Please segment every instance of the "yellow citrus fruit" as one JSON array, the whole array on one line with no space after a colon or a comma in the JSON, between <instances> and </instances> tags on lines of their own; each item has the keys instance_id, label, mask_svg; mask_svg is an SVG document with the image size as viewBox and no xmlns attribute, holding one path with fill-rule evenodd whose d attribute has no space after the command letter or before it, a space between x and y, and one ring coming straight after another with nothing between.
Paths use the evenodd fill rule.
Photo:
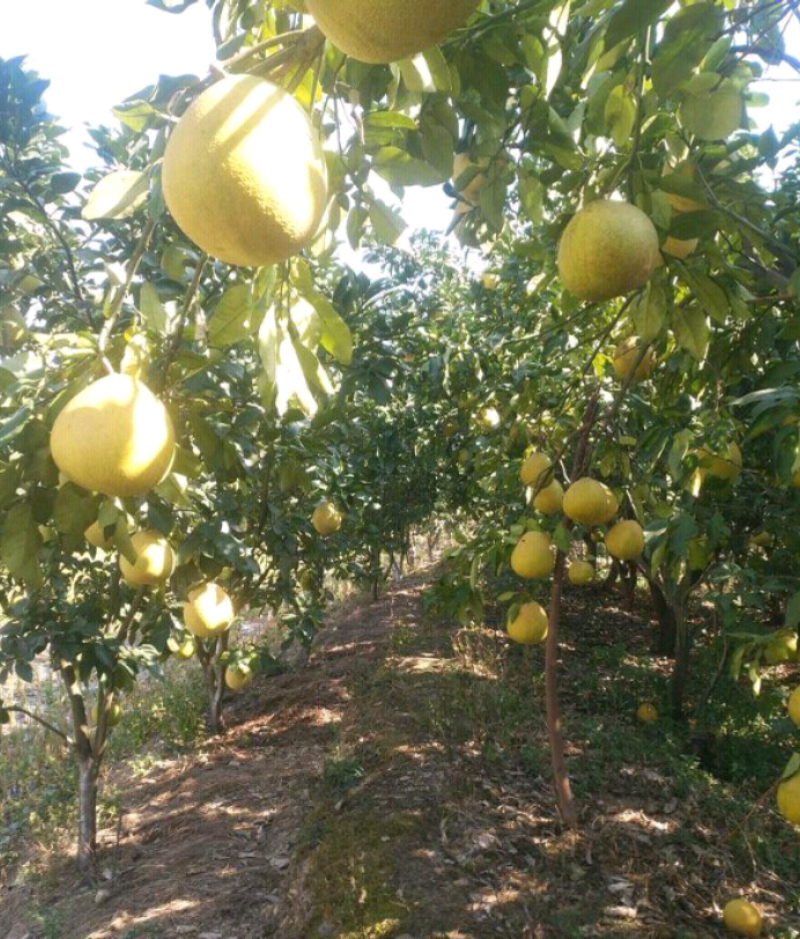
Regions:
<instances>
[{"instance_id":1,"label":"yellow citrus fruit","mask_svg":"<svg viewBox=\"0 0 800 939\"><path fill-rule=\"evenodd\" d=\"M733 481L737 479L741 472L743 465L743 456L741 450L736 442L731 442L722 454L716 454L706 447L701 448L696 452L699 459L699 468L704 475L726 481Z\"/></svg>"},{"instance_id":2,"label":"yellow citrus fruit","mask_svg":"<svg viewBox=\"0 0 800 939\"><path fill-rule=\"evenodd\" d=\"M434 3L424 0L306 0L307 8L326 37L348 55L367 63L388 63L411 57L431 46L439 44L455 29L463 24L478 5L479 0L438 0Z\"/></svg>"},{"instance_id":3,"label":"yellow citrus fruit","mask_svg":"<svg viewBox=\"0 0 800 939\"><path fill-rule=\"evenodd\" d=\"M639 523L633 520L625 520L619 522L610 529L606 535L605 541L606 547L610 555L620 560L629 561L639 557L643 553L645 545L644 533Z\"/></svg>"},{"instance_id":4,"label":"yellow citrus fruit","mask_svg":"<svg viewBox=\"0 0 800 939\"><path fill-rule=\"evenodd\" d=\"M534 508L538 511L545 515L552 515L561 511L563 505L564 491L561 484L558 480L554 480L550 484L539 491L533 501Z\"/></svg>"},{"instance_id":5,"label":"yellow citrus fruit","mask_svg":"<svg viewBox=\"0 0 800 939\"><path fill-rule=\"evenodd\" d=\"M316 506L312 514L311 521L314 528L320 535L325 536L331 535L340 529L343 521L343 515L331 501L325 501Z\"/></svg>"},{"instance_id":6,"label":"yellow citrus fruit","mask_svg":"<svg viewBox=\"0 0 800 939\"><path fill-rule=\"evenodd\" d=\"M59 469L71 480L86 489L120 497L144 495L160 482L170 470L175 454L175 440L172 422L164 406L142 382L129 375L112 374L95 381L72 398L60 412L54 423L50 438L52 456Z\"/></svg>"},{"instance_id":7,"label":"yellow citrus fruit","mask_svg":"<svg viewBox=\"0 0 800 939\"><path fill-rule=\"evenodd\" d=\"M650 723L657 721L659 716L656 708L651 704L645 704L640 705L637 711L637 717L641 722Z\"/></svg>"},{"instance_id":8,"label":"yellow citrus fruit","mask_svg":"<svg viewBox=\"0 0 800 939\"><path fill-rule=\"evenodd\" d=\"M251 683L254 677L251 671L245 672L235 666L228 666L225 671L225 682L228 687L236 691L241 690Z\"/></svg>"},{"instance_id":9,"label":"yellow citrus fruit","mask_svg":"<svg viewBox=\"0 0 800 939\"><path fill-rule=\"evenodd\" d=\"M547 470L551 469L552 465L552 461L547 455L533 451L524 460L521 466L520 473L520 479L523 485L530 486L538 485L540 481L544 484L548 484L552 474L545 475Z\"/></svg>"},{"instance_id":10,"label":"yellow citrus fruit","mask_svg":"<svg viewBox=\"0 0 800 939\"><path fill-rule=\"evenodd\" d=\"M677 214L701 211L707 208L705 204L674 193L667 193L667 197L673 212ZM688 179L694 181L696 174L696 170L693 164L687 163L681 163L674 167L666 166L663 173L664 177L675 173Z\"/></svg>"},{"instance_id":11,"label":"yellow citrus fruit","mask_svg":"<svg viewBox=\"0 0 800 939\"><path fill-rule=\"evenodd\" d=\"M175 641L173 646L170 647L174 658L185 661L193 657L196 651L196 645L193 637L189 636L179 642Z\"/></svg>"},{"instance_id":12,"label":"yellow citrus fruit","mask_svg":"<svg viewBox=\"0 0 800 939\"><path fill-rule=\"evenodd\" d=\"M498 411L492 407L481 408L477 416L476 421L479 430L483 432L488 432L497 428L501 422L501 417Z\"/></svg>"},{"instance_id":13,"label":"yellow citrus fruit","mask_svg":"<svg viewBox=\"0 0 800 939\"><path fill-rule=\"evenodd\" d=\"M95 547L107 550L113 546L113 535L108 538L105 537L104 530L96 520L84 532L84 537L89 543Z\"/></svg>"},{"instance_id":14,"label":"yellow citrus fruit","mask_svg":"<svg viewBox=\"0 0 800 939\"><path fill-rule=\"evenodd\" d=\"M748 544L753 547L770 547L774 540L774 536L769 531L761 531L750 536L748 540Z\"/></svg>"},{"instance_id":15,"label":"yellow citrus fruit","mask_svg":"<svg viewBox=\"0 0 800 939\"><path fill-rule=\"evenodd\" d=\"M794 632L785 632L776 636L768 644L765 651L765 661L770 665L793 660L798 650L798 635Z\"/></svg>"},{"instance_id":16,"label":"yellow citrus fruit","mask_svg":"<svg viewBox=\"0 0 800 939\"><path fill-rule=\"evenodd\" d=\"M174 554L168 541L160 532L152 530L142 530L132 536L131 541L137 555L135 563L131 563L124 556L120 555L119 564L122 575L127 584L133 587L154 586L168 579L171 575L174 568Z\"/></svg>"},{"instance_id":17,"label":"yellow citrus fruit","mask_svg":"<svg viewBox=\"0 0 800 939\"><path fill-rule=\"evenodd\" d=\"M114 702L107 708L106 725L109 727L113 727L119 724L123 716L123 712L119 703ZM90 713L91 724L97 725L99 717L99 710L97 704L93 704Z\"/></svg>"},{"instance_id":18,"label":"yellow citrus fruit","mask_svg":"<svg viewBox=\"0 0 800 939\"><path fill-rule=\"evenodd\" d=\"M245 266L271 265L291 257L312 242L322 220L327 200L327 171L319 135L298 102L283 89L263 79L245 74L223 78L198 96L182 116L168 140L163 163L162 177L165 201L178 226L199 248L227 263Z\"/></svg>"},{"instance_id":19,"label":"yellow citrus fruit","mask_svg":"<svg viewBox=\"0 0 800 939\"><path fill-rule=\"evenodd\" d=\"M787 780L781 782L778 787L777 792L777 802L779 810L784 817L791 823L796 825L800 825L800 771Z\"/></svg>"},{"instance_id":20,"label":"yellow citrus fruit","mask_svg":"<svg viewBox=\"0 0 800 939\"><path fill-rule=\"evenodd\" d=\"M658 234L651 220L637 207L628 203L608 200L600 200L590 203L576 214L565 228L558 249L557 263L564 286L580 299L592 301L602 301L629 293L646 283L650 278L661 260Z\"/></svg>"},{"instance_id":21,"label":"yellow citrus fruit","mask_svg":"<svg viewBox=\"0 0 800 939\"><path fill-rule=\"evenodd\" d=\"M547 577L552 573L555 563L555 557L550 536L544 533L529 531L522 536L513 550L511 557L511 566L513 571L522 578L530 579Z\"/></svg>"},{"instance_id":22,"label":"yellow citrus fruit","mask_svg":"<svg viewBox=\"0 0 800 939\"><path fill-rule=\"evenodd\" d=\"M586 525L594 525L606 523L617 511L616 499L610 489L604 484L588 477L583 477L569 486L564 496L563 505L563 512L574 521Z\"/></svg>"},{"instance_id":23,"label":"yellow citrus fruit","mask_svg":"<svg viewBox=\"0 0 800 939\"><path fill-rule=\"evenodd\" d=\"M697 238L682 240L670 236L666 238L664 242L661 246L662 253L683 260L690 256L697 248L699 241Z\"/></svg>"},{"instance_id":24,"label":"yellow citrus fruit","mask_svg":"<svg viewBox=\"0 0 800 939\"><path fill-rule=\"evenodd\" d=\"M630 337L618 346L614 355L613 366L616 376L621 380L625 380L634 369L641 353L638 338ZM651 346L647 351L633 373L632 383L639 382L648 378L654 366L656 357L654 351Z\"/></svg>"},{"instance_id":25,"label":"yellow citrus fruit","mask_svg":"<svg viewBox=\"0 0 800 939\"><path fill-rule=\"evenodd\" d=\"M800 728L800 684L794 690L790 696L788 703L788 711L790 719Z\"/></svg>"},{"instance_id":26,"label":"yellow citrus fruit","mask_svg":"<svg viewBox=\"0 0 800 939\"><path fill-rule=\"evenodd\" d=\"M206 639L217 637L229 628L234 618L233 604L228 594L216 583L208 582L188 593L188 602L184 604L184 620L187 630L197 638Z\"/></svg>"},{"instance_id":27,"label":"yellow citrus fruit","mask_svg":"<svg viewBox=\"0 0 800 939\"><path fill-rule=\"evenodd\" d=\"M543 607L538 603L531 601L521 605L518 613L514 619L509 618L507 622L507 634L513 641L523 644L538 644L546 639L548 632L548 616Z\"/></svg>"},{"instance_id":28,"label":"yellow citrus fruit","mask_svg":"<svg viewBox=\"0 0 800 939\"><path fill-rule=\"evenodd\" d=\"M580 560L574 560L569 564L568 574L568 578L571 584L580 586L592 583L595 577L595 570L592 564L586 561Z\"/></svg>"},{"instance_id":29,"label":"yellow citrus fruit","mask_svg":"<svg viewBox=\"0 0 800 939\"><path fill-rule=\"evenodd\" d=\"M730 901L725 905L723 913L723 921L728 930L739 936L756 938L761 936L763 926L761 914L755 906L744 898L738 898Z\"/></svg>"}]
</instances>

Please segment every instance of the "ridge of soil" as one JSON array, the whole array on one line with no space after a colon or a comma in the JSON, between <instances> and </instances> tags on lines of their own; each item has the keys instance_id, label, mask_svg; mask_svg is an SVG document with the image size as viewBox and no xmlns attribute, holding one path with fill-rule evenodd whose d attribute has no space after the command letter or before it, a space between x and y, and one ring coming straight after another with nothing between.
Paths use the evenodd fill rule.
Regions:
<instances>
[{"instance_id":1,"label":"ridge of soil","mask_svg":"<svg viewBox=\"0 0 800 939\"><path fill-rule=\"evenodd\" d=\"M422 593L432 576L424 573L400 582L379 602L340 609L319 635L304 669L258 680L228 707L228 731L198 753L163 760L140 779L129 778L121 826L101 832L99 869L116 873L103 895L79 881L67 857L53 859L47 879L33 885L5 885L0 894L0 939L271 939L541 939L636 936L640 939L707 939L724 936L719 913L725 900L744 892L786 929L800 929L800 865L790 883L756 861L740 843L741 830L699 808L696 795L647 759L647 733L660 733L619 716L621 738L631 737L630 753L599 754L582 735L580 720L594 708L585 673L593 666L576 648L576 635L591 648L631 634L630 647L642 642L643 629L629 630L631 617L586 592L566 612L562 687L570 763L588 778L580 794L581 829L565 830L554 811L543 717L535 736L518 734L522 714L543 709L542 687L536 681L517 699L496 690L540 663L541 650L505 650L505 638L491 630L460 630L424 617ZM496 753L483 733L488 724L506 721L508 746ZM592 781L591 766L606 759L618 761L616 771ZM46 911L47 928L30 924L28 911L33 902ZM798 841L787 827L786 850ZM114 767L119 785L126 767Z\"/></svg>"}]
</instances>

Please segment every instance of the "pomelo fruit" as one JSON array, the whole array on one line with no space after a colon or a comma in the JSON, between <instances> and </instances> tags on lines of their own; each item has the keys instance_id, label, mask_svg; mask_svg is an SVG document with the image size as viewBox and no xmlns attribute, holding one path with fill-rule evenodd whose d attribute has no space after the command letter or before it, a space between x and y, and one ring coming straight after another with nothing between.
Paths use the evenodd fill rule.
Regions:
<instances>
[{"instance_id":1,"label":"pomelo fruit","mask_svg":"<svg viewBox=\"0 0 800 939\"><path fill-rule=\"evenodd\" d=\"M168 541L160 532L153 530L145 530L134 533L131 542L137 554L136 560L133 564L120 554L119 564L122 575L127 584L134 587L154 586L168 579L171 575L174 568L174 554Z\"/></svg>"},{"instance_id":2,"label":"pomelo fruit","mask_svg":"<svg viewBox=\"0 0 800 939\"><path fill-rule=\"evenodd\" d=\"M542 532L529 531L522 535L511 555L511 568L519 576L526 579L531 579L547 577L552 573L555 563L555 556L550 536Z\"/></svg>"},{"instance_id":3,"label":"pomelo fruit","mask_svg":"<svg viewBox=\"0 0 800 939\"><path fill-rule=\"evenodd\" d=\"M235 615L231 599L224 589L214 582L208 582L188 592L188 602L184 604L184 622L188 631L197 638L204 639L215 638L227 630L233 621Z\"/></svg>"},{"instance_id":4,"label":"pomelo fruit","mask_svg":"<svg viewBox=\"0 0 800 939\"><path fill-rule=\"evenodd\" d=\"M329 501L324 501L317 505L312 514L311 521L314 528L321 536L328 536L339 530L343 521L343 515L333 503Z\"/></svg>"},{"instance_id":5,"label":"pomelo fruit","mask_svg":"<svg viewBox=\"0 0 800 939\"><path fill-rule=\"evenodd\" d=\"M514 619L509 618L507 622L507 634L514 641L521 644L538 644L546 639L548 631L548 617L546 611L539 603L531 601L521 605L519 611Z\"/></svg>"},{"instance_id":6,"label":"pomelo fruit","mask_svg":"<svg viewBox=\"0 0 800 939\"><path fill-rule=\"evenodd\" d=\"M610 529L606 535L605 541L606 547L610 555L620 560L629 561L639 557L643 553L645 545L644 533L639 523L633 520L624 520L619 522Z\"/></svg>"}]
</instances>

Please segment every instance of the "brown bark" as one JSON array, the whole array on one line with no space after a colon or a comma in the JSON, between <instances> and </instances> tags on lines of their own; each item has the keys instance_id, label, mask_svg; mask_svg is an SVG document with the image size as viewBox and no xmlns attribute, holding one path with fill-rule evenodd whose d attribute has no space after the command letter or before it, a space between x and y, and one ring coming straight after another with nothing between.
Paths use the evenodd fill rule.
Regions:
<instances>
[{"instance_id":1,"label":"brown bark","mask_svg":"<svg viewBox=\"0 0 800 939\"><path fill-rule=\"evenodd\" d=\"M674 612L660 586L652 580L648 580L653 605L658 627L653 650L656 655L665 656L672 658L676 657L677 639L677 624Z\"/></svg>"}]
</instances>

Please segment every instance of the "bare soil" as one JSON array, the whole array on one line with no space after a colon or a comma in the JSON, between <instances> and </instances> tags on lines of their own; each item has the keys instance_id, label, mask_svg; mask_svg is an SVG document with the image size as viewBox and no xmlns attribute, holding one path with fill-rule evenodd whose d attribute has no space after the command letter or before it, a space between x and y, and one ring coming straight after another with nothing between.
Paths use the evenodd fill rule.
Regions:
<instances>
[{"instance_id":1,"label":"bare soil","mask_svg":"<svg viewBox=\"0 0 800 939\"><path fill-rule=\"evenodd\" d=\"M539 673L541 651L508 650L504 638L490 629L467 631L423 617L422 592L431 579L422 576L399 583L384 600L340 609L319 636L305 668L258 681L235 700L226 713L229 730L190 755L162 761L143 778L135 778L124 766L111 768L116 784L127 782L121 826L102 832L97 885L80 882L68 855L49 859L47 876L29 884L11 879L0 888L0 939L173 939L385 939L541 939L632 936L641 939L704 939L723 936L719 913L726 899L744 892L767 912L774 937L800 930L800 861L786 879L753 850L746 823L709 810L708 801L648 759L647 734L660 734L610 710L602 719L617 723L623 753L597 753L581 722L594 713L604 677L587 687L588 650L621 642L633 654L644 653L641 621L590 592L567 603L563 671L570 767L583 781L579 787L580 829L564 830L553 807L542 717L533 723L519 716L543 710L542 687L519 676ZM767 833L781 851L800 853L800 841L765 805L755 807L759 839ZM497 691L506 682L519 691L513 701ZM487 732L505 721L508 733ZM667 665L648 659L649 672ZM596 769L613 759L612 771Z\"/></svg>"}]
</instances>

